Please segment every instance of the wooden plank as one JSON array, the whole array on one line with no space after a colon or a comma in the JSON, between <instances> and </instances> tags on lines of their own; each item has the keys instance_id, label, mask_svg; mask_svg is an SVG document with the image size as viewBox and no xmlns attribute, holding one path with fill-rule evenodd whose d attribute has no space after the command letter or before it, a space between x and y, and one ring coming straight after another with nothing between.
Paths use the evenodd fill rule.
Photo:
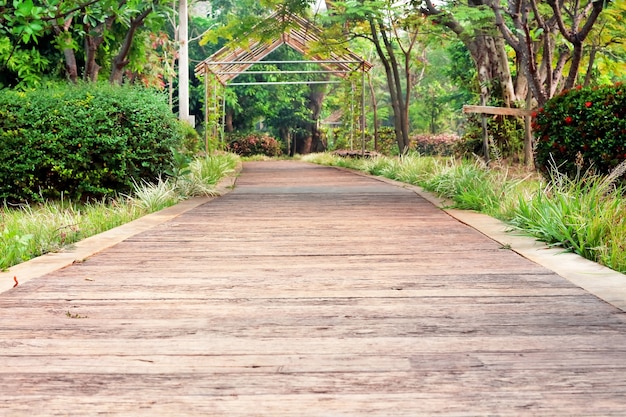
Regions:
<instances>
[{"instance_id":1,"label":"wooden plank","mask_svg":"<svg viewBox=\"0 0 626 417\"><path fill-rule=\"evenodd\" d=\"M515 116L532 116L533 110L499 107L489 106L467 105L463 105L463 113L475 113L496 115Z\"/></svg>"},{"instance_id":2,"label":"wooden plank","mask_svg":"<svg viewBox=\"0 0 626 417\"><path fill-rule=\"evenodd\" d=\"M551 272L503 248L480 233L456 221L410 191L370 178L297 161L247 162L235 191L143 232L81 262L26 283L0 296L0 415L106 415L319 416L622 415L626 405L626 319L621 312Z\"/></svg>"}]
</instances>

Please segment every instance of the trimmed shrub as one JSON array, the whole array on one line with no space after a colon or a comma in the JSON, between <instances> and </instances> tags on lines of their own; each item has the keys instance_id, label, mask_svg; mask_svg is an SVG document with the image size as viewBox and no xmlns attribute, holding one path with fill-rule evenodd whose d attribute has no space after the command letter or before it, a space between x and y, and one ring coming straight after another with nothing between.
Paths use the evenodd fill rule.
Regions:
<instances>
[{"instance_id":1,"label":"trimmed shrub","mask_svg":"<svg viewBox=\"0 0 626 417\"><path fill-rule=\"evenodd\" d=\"M436 135L422 134L414 135L411 139L412 146L414 150L423 155L450 156L454 155L457 145L460 140L460 136L453 134L440 134Z\"/></svg>"},{"instance_id":2,"label":"trimmed shrub","mask_svg":"<svg viewBox=\"0 0 626 417\"><path fill-rule=\"evenodd\" d=\"M536 140L536 165L544 174L548 174L553 167L572 178L579 176L583 173L592 170L599 174L607 174L621 162L626 159L626 86L618 84L613 86L604 86L592 88L582 88L566 91L548 101L544 108L538 110L534 115L533 124Z\"/></svg>"},{"instance_id":3,"label":"trimmed shrub","mask_svg":"<svg viewBox=\"0 0 626 417\"><path fill-rule=\"evenodd\" d=\"M257 133L248 133L244 134L229 134L227 138L227 150L241 156L265 155L271 157L281 155L281 145L279 141L269 135Z\"/></svg>"},{"instance_id":4,"label":"trimmed shrub","mask_svg":"<svg viewBox=\"0 0 626 417\"><path fill-rule=\"evenodd\" d=\"M134 181L153 180L168 167L171 156L170 147L181 147L181 128L162 96L154 91L132 87L119 87L106 84L84 84L73 86L64 84L51 89L23 92L0 90L0 199L11 201L39 201L64 197L75 199L98 198L118 192L129 192Z\"/></svg>"}]
</instances>

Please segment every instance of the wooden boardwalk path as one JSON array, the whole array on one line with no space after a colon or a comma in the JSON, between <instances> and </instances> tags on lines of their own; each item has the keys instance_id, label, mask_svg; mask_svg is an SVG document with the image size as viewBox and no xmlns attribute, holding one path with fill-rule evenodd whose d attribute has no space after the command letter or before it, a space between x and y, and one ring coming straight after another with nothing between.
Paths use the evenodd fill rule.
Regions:
<instances>
[{"instance_id":1,"label":"wooden boardwalk path","mask_svg":"<svg viewBox=\"0 0 626 417\"><path fill-rule=\"evenodd\" d=\"M234 191L78 263L0 294L0 416L432 416L626 416L626 316L620 311L546 269L523 258L449 216L409 190L344 171L297 162L247 162Z\"/></svg>"}]
</instances>

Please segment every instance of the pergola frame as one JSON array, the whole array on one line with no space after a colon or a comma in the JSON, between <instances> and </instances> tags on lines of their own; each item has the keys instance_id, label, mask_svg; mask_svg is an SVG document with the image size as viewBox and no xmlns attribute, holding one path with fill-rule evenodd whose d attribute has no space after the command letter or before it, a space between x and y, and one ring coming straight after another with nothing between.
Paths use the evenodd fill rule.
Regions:
<instances>
[{"instance_id":1,"label":"pergola frame","mask_svg":"<svg viewBox=\"0 0 626 417\"><path fill-rule=\"evenodd\" d=\"M245 72L253 65L258 63L275 64L316 64L321 66L323 70L283 71L278 70L262 71L250 71L254 74L329 74L344 78L356 71L361 71L361 128L362 149L364 153L365 143L364 133L365 127L364 95L365 81L365 74L373 66L362 58L345 48L339 52L331 52L325 57L310 52L310 44L321 41L321 30L307 20L298 16L290 14L281 14L276 12L263 22L281 21L286 29L278 38L269 41L249 40L246 47L240 46L230 43L195 66L195 75L204 77L205 91L205 146L208 153L209 115L210 110L217 112L221 110L220 140L223 140L225 123L225 93L222 94L221 107L218 111L217 94L218 82L224 89L231 85L276 85L299 84L333 84L341 82L331 80L255 82L245 83L232 82L236 77ZM305 61L261 61L267 56L282 45L289 46L309 59ZM209 109L209 89L212 93L214 106ZM212 89L209 85L209 75L213 76L214 81ZM353 126L351 126L351 135L353 135Z\"/></svg>"}]
</instances>

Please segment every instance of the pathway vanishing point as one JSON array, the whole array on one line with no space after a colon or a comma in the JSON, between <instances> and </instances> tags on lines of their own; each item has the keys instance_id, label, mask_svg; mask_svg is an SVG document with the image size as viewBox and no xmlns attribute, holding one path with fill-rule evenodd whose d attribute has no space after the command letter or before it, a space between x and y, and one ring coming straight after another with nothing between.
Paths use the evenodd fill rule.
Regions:
<instances>
[{"instance_id":1,"label":"pathway vanishing point","mask_svg":"<svg viewBox=\"0 0 626 417\"><path fill-rule=\"evenodd\" d=\"M350 172L293 161L247 162L234 191L154 226L80 262L23 283L0 294L0 416L570 416L626 416L626 315L620 310L542 266L528 260L452 217L408 189Z\"/></svg>"}]
</instances>

